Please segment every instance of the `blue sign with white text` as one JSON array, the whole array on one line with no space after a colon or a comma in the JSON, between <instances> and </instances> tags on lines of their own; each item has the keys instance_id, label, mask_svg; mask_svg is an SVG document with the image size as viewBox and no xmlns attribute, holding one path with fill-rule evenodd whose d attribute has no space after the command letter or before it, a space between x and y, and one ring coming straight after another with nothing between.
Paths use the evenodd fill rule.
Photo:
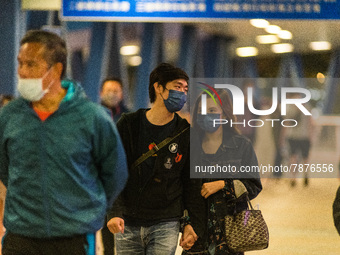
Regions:
<instances>
[{"instance_id":1,"label":"blue sign with white text","mask_svg":"<svg viewBox=\"0 0 340 255\"><path fill-rule=\"evenodd\" d=\"M67 20L102 21L189 21L219 20L229 18L243 18L247 19L254 18L279 19L340 19L340 0L247 0L62 0L62 19Z\"/></svg>"}]
</instances>

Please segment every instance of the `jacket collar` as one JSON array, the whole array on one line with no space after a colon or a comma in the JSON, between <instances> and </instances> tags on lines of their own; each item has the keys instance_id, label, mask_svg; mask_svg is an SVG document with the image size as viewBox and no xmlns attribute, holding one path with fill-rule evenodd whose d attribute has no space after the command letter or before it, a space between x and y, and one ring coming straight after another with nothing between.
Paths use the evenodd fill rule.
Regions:
<instances>
[{"instance_id":1,"label":"jacket collar","mask_svg":"<svg viewBox=\"0 0 340 255\"><path fill-rule=\"evenodd\" d=\"M189 124L186 119L185 119L181 117L175 112L174 120L176 121L176 125L174 129L170 135L171 136L173 136L177 134L183 130L187 127L189 126ZM147 111L151 109L149 108L145 108L147 109L142 108L144 109L140 109L136 112L139 112L141 118L144 114L145 117Z\"/></svg>"},{"instance_id":2,"label":"jacket collar","mask_svg":"<svg viewBox=\"0 0 340 255\"><path fill-rule=\"evenodd\" d=\"M225 155L224 153L228 150L233 149L237 149L239 146L237 140L237 135L224 132L222 143L218 149L216 153L216 156ZM196 143L192 146L198 146L199 149L200 147L200 152L203 156L204 153L201 145L202 141L200 140L199 144L196 144Z\"/></svg>"}]
</instances>

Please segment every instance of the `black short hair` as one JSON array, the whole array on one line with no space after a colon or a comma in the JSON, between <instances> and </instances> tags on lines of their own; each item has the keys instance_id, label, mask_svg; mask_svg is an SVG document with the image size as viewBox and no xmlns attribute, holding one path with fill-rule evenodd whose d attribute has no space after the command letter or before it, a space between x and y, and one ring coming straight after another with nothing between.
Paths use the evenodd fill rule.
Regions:
<instances>
[{"instance_id":1,"label":"black short hair","mask_svg":"<svg viewBox=\"0 0 340 255\"><path fill-rule=\"evenodd\" d=\"M20 45L21 46L26 43L40 43L44 45L46 50L43 57L47 63L51 66L57 63L62 63L63 67L63 70L60 78L64 78L67 68L67 50L65 41L61 37L54 33L48 31L40 30L29 30L24 36L21 40Z\"/></svg>"},{"instance_id":2,"label":"black short hair","mask_svg":"<svg viewBox=\"0 0 340 255\"><path fill-rule=\"evenodd\" d=\"M183 79L187 81L188 83L189 79L189 78L185 71L168 63L160 63L151 73L149 79L149 94L150 102L153 103L156 99L156 98L155 90L153 86L157 81L164 89L168 82L179 79Z\"/></svg>"},{"instance_id":3,"label":"black short hair","mask_svg":"<svg viewBox=\"0 0 340 255\"><path fill-rule=\"evenodd\" d=\"M101 90L102 90L105 83L109 81L113 81L118 82L121 88L123 89L123 83L122 79L121 79L118 77L108 77L102 81L101 86Z\"/></svg>"}]
</instances>

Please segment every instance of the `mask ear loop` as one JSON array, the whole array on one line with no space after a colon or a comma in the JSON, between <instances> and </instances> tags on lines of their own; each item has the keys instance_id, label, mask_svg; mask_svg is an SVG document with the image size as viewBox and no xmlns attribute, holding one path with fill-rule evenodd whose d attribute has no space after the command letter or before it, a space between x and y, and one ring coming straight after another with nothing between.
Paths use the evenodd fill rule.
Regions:
<instances>
[{"instance_id":1,"label":"mask ear loop","mask_svg":"<svg viewBox=\"0 0 340 255\"><path fill-rule=\"evenodd\" d=\"M48 93L49 91L49 89L51 86L55 81L51 81L47 87L47 88L43 90L44 94L44 95ZM53 66L51 66L48 71L44 74L42 78L41 78L43 82L44 79L48 74L51 70Z\"/></svg>"},{"instance_id":2,"label":"mask ear loop","mask_svg":"<svg viewBox=\"0 0 340 255\"><path fill-rule=\"evenodd\" d=\"M164 99L161 92L160 95L163 100L164 101L168 99ZM163 91L164 93L164 90L168 90L169 91L169 89L167 89L165 86Z\"/></svg>"},{"instance_id":3,"label":"mask ear loop","mask_svg":"<svg viewBox=\"0 0 340 255\"><path fill-rule=\"evenodd\" d=\"M45 90L43 90L45 94L48 93L51 86L55 81L51 81Z\"/></svg>"}]
</instances>

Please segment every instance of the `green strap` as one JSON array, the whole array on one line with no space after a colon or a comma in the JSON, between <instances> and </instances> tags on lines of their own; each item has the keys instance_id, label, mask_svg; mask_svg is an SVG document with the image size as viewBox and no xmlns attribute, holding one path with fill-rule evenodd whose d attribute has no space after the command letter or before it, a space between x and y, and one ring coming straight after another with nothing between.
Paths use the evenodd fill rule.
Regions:
<instances>
[{"instance_id":1,"label":"green strap","mask_svg":"<svg viewBox=\"0 0 340 255\"><path fill-rule=\"evenodd\" d=\"M132 164L132 168L134 168L141 164L141 163L154 154L166 145L179 136L187 130L190 128L188 127L187 127L179 133L173 137L169 137L164 140L157 145L155 145L152 149L145 153L141 156Z\"/></svg>"}]
</instances>

